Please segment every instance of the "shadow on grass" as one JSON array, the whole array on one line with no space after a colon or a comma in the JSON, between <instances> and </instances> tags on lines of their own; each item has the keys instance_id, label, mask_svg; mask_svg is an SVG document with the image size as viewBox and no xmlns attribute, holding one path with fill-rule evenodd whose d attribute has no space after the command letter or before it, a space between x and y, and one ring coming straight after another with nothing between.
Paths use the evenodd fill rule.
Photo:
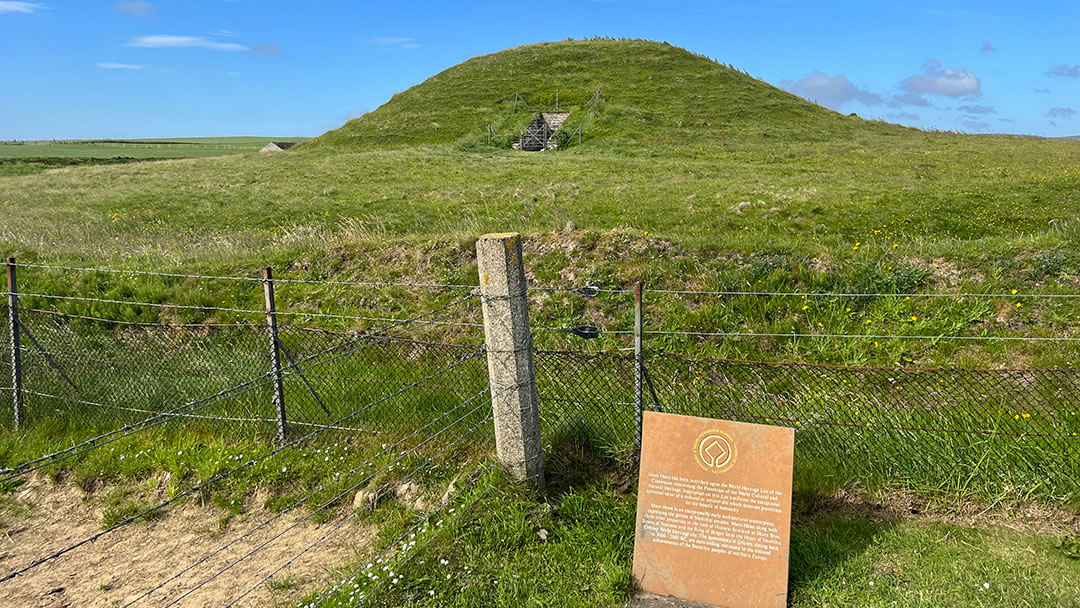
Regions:
<instances>
[{"instance_id":1,"label":"shadow on grass","mask_svg":"<svg viewBox=\"0 0 1080 608\"><path fill-rule=\"evenodd\" d=\"M803 587L812 587L814 582L823 578L829 578L830 573L868 549L876 539L896 526L901 521L896 514L864 504L856 504L830 495L804 491L796 493L793 499L790 558L789 593L794 593Z\"/></svg>"},{"instance_id":2,"label":"shadow on grass","mask_svg":"<svg viewBox=\"0 0 1080 608\"><path fill-rule=\"evenodd\" d=\"M586 429L571 429L563 428L550 435L550 441L545 452L545 469L547 480L546 492L549 498L556 498L575 488L606 486L621 494L627 493L633 489L637 480L637 470L632 447L612 446L604 443Z\"/></svg>"}]
</instances>

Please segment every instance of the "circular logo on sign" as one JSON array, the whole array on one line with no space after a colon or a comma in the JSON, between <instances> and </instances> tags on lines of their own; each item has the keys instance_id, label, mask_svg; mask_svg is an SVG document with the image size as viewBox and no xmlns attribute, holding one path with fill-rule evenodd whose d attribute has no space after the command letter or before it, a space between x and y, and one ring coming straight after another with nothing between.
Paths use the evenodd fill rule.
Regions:
<instances>
[{"instance_id":1,"label":"circular logo on sign","mask_svg":"<svg viewBox=\"0 0 1080 608\"><path fill-rule=\"evenodd\" d=\"M737 449L734 440L726 433L717 429L712 429L704 432L696 439L693 449L696 462L707 472L716 473L722 473L728 471L734 466L737 455Z\"/></svg>"}]
</instances>

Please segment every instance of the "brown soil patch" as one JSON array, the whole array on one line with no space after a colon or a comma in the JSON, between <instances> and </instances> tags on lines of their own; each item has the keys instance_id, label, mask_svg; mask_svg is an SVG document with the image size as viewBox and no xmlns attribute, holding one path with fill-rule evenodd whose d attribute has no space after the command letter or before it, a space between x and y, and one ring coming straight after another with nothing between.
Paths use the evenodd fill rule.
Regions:
<instances>
[{"instance_id":1,"label":"brown soil patch","mask_svg":"<svg viewBox=\"0 0 1080 608\"><path fill-rule=\"evenodd\" d=\"M159 520L126 526L0 586L0 602L5 606L44 608L75 607L116 607L128 602L217 549L258 526L273 515L258 504L245 516L233 518L226 530L219 530L219 521L226 513L214 507L191 504L175 507ZM33 478L14 495L16 501L31 508L0 510L0 572L7 573L101 531L102 511L81 489L64 483L55 484L42 477ZM258 587L237 606L287 606L332 580L331 570L346 563L369 545L373 531L353 519L272 578L290 584ZM340 520L341 513L326 524L302 523L183 600L181 606L221 606L231 601L334 527ZM289 527L308 512L298 509L277 519L138 602L137 606L160 606L177 597L217 571Z\"/></svg>"},{"instance_id":2,"label":"brown soil patch","mask_svg":"<svg viewBox=\"0 0 1080 608\"><path fill-rule=\"evenodd\" d=\"M1080 513L1071 509L1034 503L989 505L967 500L961 505L931 502L920 496L895 490L879 491L869 497L857 491L842 490L834 494L816 497L813 501L795 505L794 519L809 518L820 512L841 512L876 519L903 519L955 524L973 528L987 529L1004 527L1028 534L1045 535L1080 535Z\"/></svg>"}]
</instances>

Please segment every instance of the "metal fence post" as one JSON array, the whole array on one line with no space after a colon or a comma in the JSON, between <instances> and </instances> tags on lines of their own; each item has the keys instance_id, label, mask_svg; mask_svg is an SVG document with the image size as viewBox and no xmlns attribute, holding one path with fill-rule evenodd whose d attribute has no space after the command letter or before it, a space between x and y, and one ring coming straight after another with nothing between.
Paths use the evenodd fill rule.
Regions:
<instances>
[{"instance_id":1,"label":"metal fence post","mask_svg":"<svg viewBox=\"0 0 1080 608\"><path fill-rule=\"evenodd\" d=\"M497 455L512 477L519 481L528 481L538 485L544 484L541 436L532 339L528 313L527 285L522 258L521 236L517 233L486 234L477 240L477 256Z\"/></svg>"},{"instance_id":2,"label":"metal fence post","mask_svg":"<svg viewBox=\"0 0 1080 608\"><path fill-rule=\"evenodd\" d=\"M22 374L18 306L16 266L15 257L8 257L7 262L7 284L9 315L9 326L10 360L12 369L13 417L13 425L15 430L19 429L23 407Z\"/></svg>"},{"instance_id":3,"label":"metal fence post","mask_svg":"<svg viewBox=\"0 0 1080 608\"><path fill-rule=\"evenodd\" d=\"M263 272L263 280L267 322L270 341L270 359L272 368L274 395L273 399L278 421L277 439L280 444L284 444L286 436L286 416L280 355L274 290L271 267L264 267Z\"/></svg>"},{"instance_id":4,"label":"metal fence post","mask_svg":"<svg viewBox=\"0 0 1080 608\"><path fill-rule=\"evenodd\" d=\"M640 451L642 436L643 398L643 371L644 367L642 346L643 338L643 282L637 281L634 287L634 392L636 448Z\"/></svg>"}]
</instances>

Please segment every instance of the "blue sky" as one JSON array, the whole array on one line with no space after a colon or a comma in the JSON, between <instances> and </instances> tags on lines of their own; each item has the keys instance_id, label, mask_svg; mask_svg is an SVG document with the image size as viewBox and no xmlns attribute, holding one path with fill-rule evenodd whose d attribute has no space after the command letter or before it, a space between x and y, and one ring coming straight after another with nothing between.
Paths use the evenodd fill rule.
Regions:
<instances>
[{"instance_id":1,"label":"blue sky","mask_svg":"<svg viewBox=\"0 0 1080 608\"><path fill-rule=\"evenodd\" d=\"M0 0L0 139L254 135L285 136L316 135L384 102L392 95L470 57L526 43L597 35L664 40L731 64L762 79L839 110L925 128L1063 136L1080 135L1080 45L1075 44L1080 2L856 2L821 0L560 0L547 6L534 2L336 2L328 0L186 0L182 1Z\"/></svg>"}]
</instances>

